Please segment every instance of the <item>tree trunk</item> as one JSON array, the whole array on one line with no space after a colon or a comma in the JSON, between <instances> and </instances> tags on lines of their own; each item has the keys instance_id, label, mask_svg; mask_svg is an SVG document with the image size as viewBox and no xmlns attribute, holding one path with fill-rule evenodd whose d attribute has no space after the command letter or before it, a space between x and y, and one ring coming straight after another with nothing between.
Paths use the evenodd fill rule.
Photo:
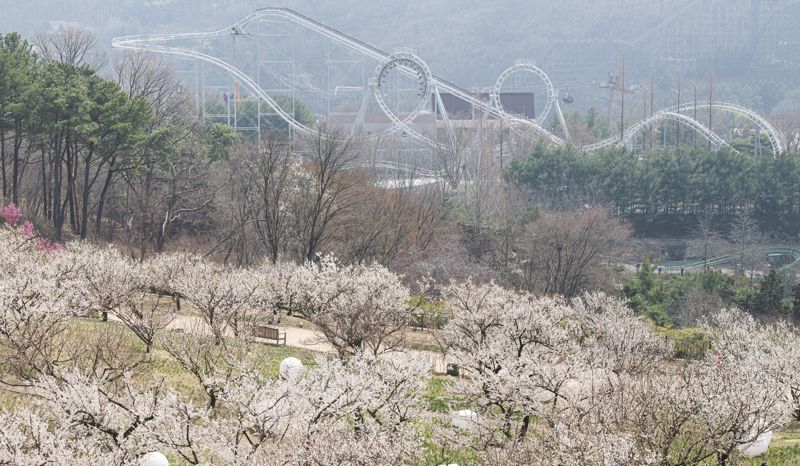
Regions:
<instances>
[{"instance_id":1,"label":"tree trunk","mask_svg":"<svg viewBox=\"0 0 800 466\"><path fill-rule=\"evenodd\" d=\"M44 146L42 146L41 151L41 174L42 178L41 182L42 184L43 196L44 216L49 219L51 218L49 210L49 201L48 196L49 184L46 169L47 165L46 161L47 157L46 152Z\"/></svg>"},{"instance_id":2,"label":"tree trunk","mask_svg":"<svg viewBox=\"0 0 800 466\"><path fill-rule=\"evenodd\" d=\"M113 166L116 158L114 155L111 160L102 191L101 192L96 215L95 232L98 237L101 235L102 229L102 220L105 200L113 178L114 174Z\"/></svg>"},{"instance_id":3,"label":"tree trunk","mask_svg":"<svg viewBox=\"0 0 800 466\"><path fill-rule=\"evenodd\" d=\"M17 127L15 132L14 147L12 157L12 185L11 189L12 193L12 200L15 204L19 204L19 181L20 177L19 166L19 154L23 138L22 137L22 128L21 119L16 123Z\"/></svg>"},{"instance_id":4,"label":"tree trunk","mask_svg":"<svg viewBox=\"0 0 800 466\"><path fill-rule=\"evenodd\" d=\"M530 423L531 418L530 415L525 415L523 418L522 422L522 426L519 433L519 439L524 439L526 436L529 429Z\"/></svg>"},{"instance_id":5,"label":"tree trunk","mask_svg":"<svg viewBox=\"0 0 800 466\"><path fill-rule=\"evenodd\" d=\"M6 163L5 142L5 131L0 131L0 170L2 173L2 193L3 201L5 201L8 192L7 187Z\"/></svg>"},{"instance_id":6,"label":"tree trunk","mask_svg":"<svg viewBox=\"0 0 800 466\"><path fill-rule=\"evenodd\" d=\"M69 213L70 225L73 235L78 233L78 203L76 186L77 180L78 158L78 151L77 144L67 145L67 155L66 159L67 169L67 192L66 207Z\"/></svg>"},{"instance_id":7,"label":"tree trunk","mask_svg":"<svg viewBox=\"0 0 800 466\"><path fill-rule=\"evenodd\" d=\"M90 153L84 162L83 172L83 189L81 202L82 206L80 213L80 217L79 234L81 239L86 239L87 235L87 228L89 213L90 189L90 172L92 155Z\"/></svg>"},{"instance_id":8,"label":"tree trunk","mask_svg":"<svg viewBox=\"0 0 800 466\"><path fill-rule=\"evenodd\" d=\"M60 149L55 151L54 157L52 163L53 188L52 197L52 219L55 232L55 240L60 243L62 239L63 221L63 215L61 203L62 202L61 195L62 173L61 161L62 157Z\"/></svg>"}]
</instances>

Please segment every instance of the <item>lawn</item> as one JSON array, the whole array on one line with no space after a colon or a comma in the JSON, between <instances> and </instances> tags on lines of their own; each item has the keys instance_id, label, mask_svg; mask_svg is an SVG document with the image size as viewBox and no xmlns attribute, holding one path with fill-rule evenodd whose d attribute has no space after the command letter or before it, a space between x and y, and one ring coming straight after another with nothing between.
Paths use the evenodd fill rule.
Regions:
<instances>
[{"instance_id":1,"label":"lawn","mask_svg":"<svg viewBox=\"0 0 800 466\"><path fill-rule=\"evenodd\" d=\"M763 464L770 466L784 466L800 466L800 424L794 423L782 431L775 433L767 453L759 457L753 459L749 464L753 466L759 466Z\"/></svg>"},{"instance_id":2,"label":"lawn","mask_svg":"<svg viewBox=\"0 0 800 466\"><path fill-rule=\"evenodd\" d=\"M108 322L87 318L75 318L70 322L69 339L83 343L89 342L101 335L107 335L111 332L118 332L122 340L121 351L130 353L130 358L144 358L143 362L137 367L137 378L145 385L152 385L153 378L163 379L166 386L184 395L199 401L204 397L202 389L194 376L182 367L165 351L156 344L149 358L144 357L145 346L135 335L122 324L117 322ZM298 358L306 365L313 365L315 361L313 351L287 346L277 346L254 343L251 349L254 357L262 361L261 366L266 374L278 377L280 361L290 356ZM29 396L12 390L0 388L0 410L11 410L24 405L30 400Z\"/></svg>"}]
</instances>

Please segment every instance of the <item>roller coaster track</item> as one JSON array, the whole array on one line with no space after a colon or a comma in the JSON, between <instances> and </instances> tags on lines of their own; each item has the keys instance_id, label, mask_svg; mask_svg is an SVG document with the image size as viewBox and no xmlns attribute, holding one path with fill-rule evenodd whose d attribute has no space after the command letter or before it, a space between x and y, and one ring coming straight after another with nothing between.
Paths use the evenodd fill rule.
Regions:
<instances>
[{"instance_id":1,"label":"roller coaster track","mask_svg":"<svg viewBox=\"0 0 800 466\"><path fill-rule=\"evenodd\" d=\"M670 110L663 110L654 114L650 117L626 129L622 138L617 136L589 145L581 147L586 152L592 152L613 146L626 146L643 131L651 126L664 121L676 121L695 130L699 134L714 146L718 150L722 147L729 147L728 143L702 124L690 117Z\"/></svg>"},{"instance_id":2,"label":"roller coaster track","mask_svg":"<svg viewBox=\"0 0 800 466\"><path fill-rule=\"evenodd\" d=\"M443 178L442 174L438 171L418 167L413 165L389 161L382 161L377 163L364 165L363 168L373 168L399 172L405 174L410 177L432 178L441 179Z\"/></svg>"},{"instance_id":3,"label":"roller coaster track","mask_svg":"<svg viewBox=\"0 0 800 466\"><path fill-rule=\"evenodd\" d=\"M175 41L220 39L235 36L249 37L248 27L255 22L277 18L288 21L314 32L350 50L381 63L392 58L390 54L287 8L261 8L228 28L206 33L185 33L125 36L113 39L112 45L118 48L140 50L169 54L205 61L226 70L261 99L296 131L302 134L310 134L316 132L295 119L261 88L255 80L239 69L220 59L192 48L175 44ZM675 121L692 129L716 147L730 147L727 143L709 128L684 113L697 108L708 108L732 113L747 119L767 134L774 154L780 154L785 146L781 133L765 119L751 110L735 104L720 102L703 102L664 109L625 130L622 137L616 136L582 147L583 151L588 153L612 146L626 146L646 128L664 121ZM534 132L544 138L552 145L565 145L567 141L543 127L546 122L522 117L506 111L492 99L487 102L474 94L439 77L432 75L429 84L438 92L446 92L472 105L476 112L504 120L508 126ZM388 115L394 124L393 132L399 129L425 145L441 145L412 129L396 115ZM397 70L409 76L414 76L414 70L401 65ZM548 103L558 94L551 87ZM549 84L549 79L545 74L542 79ZM538 74L538 68L532 70ZM443 119L448 123L444 114Z\"/></svg>"},{"instance_id":4,"label":"roller coaster track","mask_svg":"<svg viewBox=\"0 0 800 466\"><path fill-rule=\"evenodd\" d=\"M691 111L695 109L706 109L710 108L730 113L746 118L757 126L766 133L772 146L773 153L777 155L783 152L785 147L784 136L770 122L760 115L752 110L742 106L733 103L713 101L714 102L705 101L696 103L689 103L665 109L665 110L680 113Z\"/></svg>"},{"instance_id":5,"label":"roller coaster track","mask_svg":"<svg viewBox=\"0 0 800 466\"><path fill-rule=\"evenodd\" d=\"M737 264L740 259L740 255L736 254L729 254L712 258L705 261L701 259L695 259L683 261L665 261L660 264L658 268L663 271L668 272L672 272L687 271L709 267L720 267L726 265ZM800 265L800 246L771 246L758 249L756 253L765 257L776 257L783 256L792 258L790 262L775 269L779 273L788 273L796 268Z\"/></svg>"},{"instance_id":6,"label":"roller coaster track","mask_svg":"<svg viewBox=\"0 0 800 466\"><path fill-rule=\"evenodd\" d=\"M758 127L759 131L765 132L770 142L773 154L777 155L783 152L785 145L782 134L767 120L752 110L733 103L713 101L713 102L706 101L670 107L655 113L650 117L633 125L625 130L623 138L616 136L582 147L585 152L592 152L614 146L625 146L630 144L632 140L648 127L669 120L676 121L693 129L717 149L730 146L729 144L700 122L684 114L697 109L705 110L709 109L731 113L746 119Z\"/></svg>"},{"instance_id":7,"label":"roller coaster track","mask_svg":"<svg viewBox=\"0 0 800 466\"><path fill-rule=\"evenodd\" d=\"M142 50L164 53L202 60L218 66L231 73L253 92L262 99L282 118L294 129L301 133L307 134L315 131L297 121L260 88L254 80L235 67L213 56L192 49L165 45L170 42L181 40L203 40L227 37L234 35L246 35L247 27L254 22L264 19L277 17L286 20L315 32L330 40L358 53L381 62L387 58L389 54L352 37L287 8L262 8L228 28L208 33L187 33L127 36L113 39L112 45L118 48ZM434 75L431 82L437 89L451 94L469 103L479 110L493 116L525 125L554 144L561 145L565 143L563 139L549 132L538 123L511 115L483 100L466 90ZM410 74L410 70L400 70Z\"/></svg>"}]
</instances>

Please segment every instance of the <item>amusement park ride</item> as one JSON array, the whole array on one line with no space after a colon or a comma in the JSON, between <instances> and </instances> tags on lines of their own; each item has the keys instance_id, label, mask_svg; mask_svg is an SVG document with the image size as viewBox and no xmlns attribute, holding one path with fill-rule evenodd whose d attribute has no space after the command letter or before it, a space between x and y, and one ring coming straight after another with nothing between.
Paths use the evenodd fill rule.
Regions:
<instances>
[{"instance_id":1,"label":"amusement park ride","mask_svg":"<svg viewBox=\"0 0 800 466\"><path fill-rule=\"evenodd\" d=\"M305 134L315 132L313 125L300 120L295 109L295 101L316 102L315 112L333 120L337 113L353 133L362 132L378 137L398 137L413 141L424 147L433 148L456 144L457 125L445 103L455 99L471 107L471 113L481 126L496 122L518 134L531 134L555 146L573 143L559 101L570 103L573 97L567 90L561 95L547 74L532 61L519 60L501 74L486 98L432 74L427 64L410 49L400 49L387 53L287 8L262 8L227 28L212 32L127 36L113 39L113 47L167 54L187 59L184 63L194 68L199 108L207 116L206 94L215 84L206 76L208 64L223 74L215 88L233 89L234 100L225 92L226 120L238 128L260 132L264 117L280 117L294 133ZM630 146L649 128L665 122L675 122L694 131L715 148L730 147L728 142L691 115L699 110L728 113L753 126L758 142L766 139L773 154L780 154L785 146L783 135L768 121L754 111L732 103L707 101L666 108L604 140L580 147L586 153L613 146ZM545 100L538 115L516 113L503 104L504 85L511 79L525 74L544 83ZM230 100L236 107L249 100L255 115L246 126L237 124L240 116L235 109L231 120ZM307 65L311 60L297 60L295 54L297 47L315 47L316 65ZM295 35L300 33L316 35L313 44L308 40L296 44ZM331 76L336 69L346 70L350 77L339 79ZM553 112L558 131L549 130ZM446 132L444 138L436 136L437 127Z\"/></svg>"}]
</instances>

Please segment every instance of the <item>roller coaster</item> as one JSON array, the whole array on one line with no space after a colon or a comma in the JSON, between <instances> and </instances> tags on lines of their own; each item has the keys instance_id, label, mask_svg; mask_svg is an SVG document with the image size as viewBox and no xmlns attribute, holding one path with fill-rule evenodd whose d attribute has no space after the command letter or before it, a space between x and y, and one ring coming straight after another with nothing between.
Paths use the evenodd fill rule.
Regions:
<instances>
[{"instance_id":1,"label":"roller coaster","mask_svg":"<svg viewBox=\"0 0 800 466\"><path fill-rule=\"evenodd\" d=\"M561 146L572 142L559 101L559 92L546 73L531 60L519 60L501 74L487 98L464 89L432 73L427 64L410 49L399 49L388 53L287 8L261 8L227 28L205 33L183 33L127 36L113 39L112 45L117 48L161 53L198 61L217 67L237 80L237 89L240 82L258 103L260 110L262 103L289 125L292 131L302 134L316 133L315 127L298 120L293 109L284 108L262 83L261 73L248 72L216 54L207 44L227 39L271 37L275 34L262 32L264 27L277 24L289 24L292 35L295 28L312 32L361 59L362 67L365 60L376 63L371 78L360 86L340 87L353 89L361 94L360 105L354 115L351 133L364 129L367 110L373 104L377 105L389 123L387 128L375 133L374 137L399 136L432 148L453 147L456 143L455 128L442 97L446 94L464 102L483 120L499 120L516 133L542 138L552 145ZM784 136L768 120L751 110L733 103L709 101L666 108L604 140L580 147L587 153L614 146L631 146L648 128L670 121L689 128L718 149L731 146L728 142L688 113L700 109L731 114L749 122L755 127L757 142L763 134L770 143L771 152L776 156L785 149ZM531 118L506 110L501 100L503 86L510 77L521 73L531 74L543 82L546 90L545 104L538 117ZM441 121L447 137L443 139L425 133L415 125L423 114L432 115L436 121ZM292 86L299 81L293 70L275 81ZM560 135L548 129L546 123L554 111L561 130ZM401 77L414 83L411 89L397 84ZM400 93L410 91L413 97L403 99L405 107L401 104ZM266 75L275 76L276 72L266 69ZM260 125L261 109L257 117Z\"/></svg>"},{"instance_id":2,"label":"roller coaster","mask_svg":"<svg viewBox=\"0 0 800 466\"><path fill-rule=\"evenodd\" d=\"M659 264L658 269L663 272L672 273L676 273L707 268L723 268L727 266L732 266L736 267L741 263L741 258L739 254L728 254L711 258L706 260L700 259L695 259L680 261L664 261ZM783 263L775 267L776 272L786 275L790 273L800 265L800 246L792 246L778 245L759 248L751 253L756 256L762 257L772 260L779 257L786 258Z\"/></svg>"}]
</instances>

